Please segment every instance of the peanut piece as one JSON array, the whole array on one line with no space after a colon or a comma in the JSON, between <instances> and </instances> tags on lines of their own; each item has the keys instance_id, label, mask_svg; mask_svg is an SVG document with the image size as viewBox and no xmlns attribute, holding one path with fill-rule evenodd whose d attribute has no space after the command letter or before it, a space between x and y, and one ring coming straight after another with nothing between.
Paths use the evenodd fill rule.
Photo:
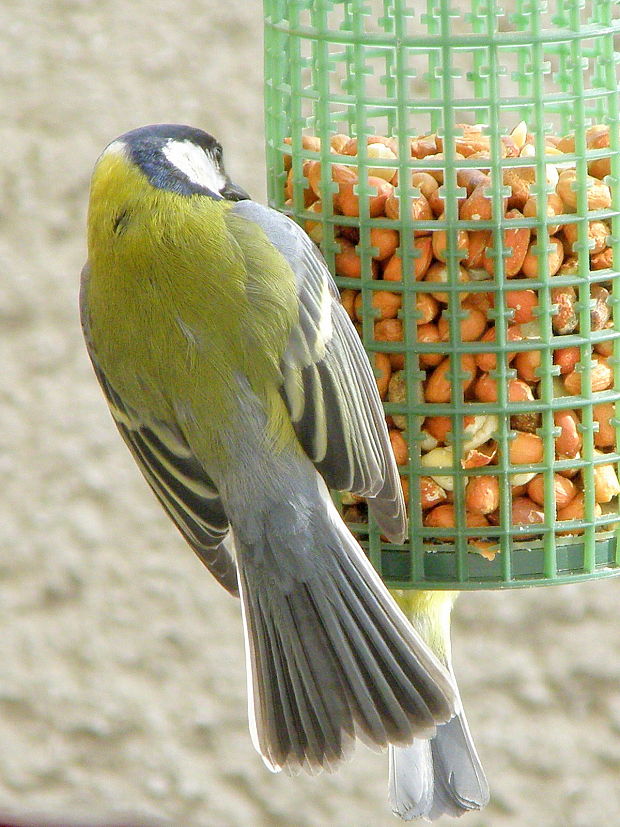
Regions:
<instances>
[{"instance_id":1,"label":"peanut piece","mask_svg":"<svg viewBox=\"0 0 620 827\"><path fill-rule=\"evenodd\" d=\"M424 475L420 480L421 507L425 511L438 505L446 500L446 493L444 489L430 477Z\"/></svg>"},{"instance_id":2,"label":"peanut piece","mask_svg":"<svg viewBox=\"0 0 620 827\"><path fill-rule=\"evenodd\" d=\"M615 466L612 464L600 464L593 467L594 488L595 492L595 499L597 503L607 503L620 493L620 483L618 479ZM605 456L602 452L595 450L594 456Z\"/></svg>"}]
</instances>

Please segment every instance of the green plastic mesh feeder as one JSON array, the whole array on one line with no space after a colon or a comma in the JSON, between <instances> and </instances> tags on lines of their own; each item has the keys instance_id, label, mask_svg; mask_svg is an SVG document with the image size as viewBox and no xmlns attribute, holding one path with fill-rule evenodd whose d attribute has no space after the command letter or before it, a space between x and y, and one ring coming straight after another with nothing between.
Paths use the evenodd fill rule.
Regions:
<instances>
[{"instance_id":1,"label":"green plastic mesh feeder","mask_svg":"<svg viewBox=\"0 0 620 827\"><path fill-rule=\"evenodd\" d=\"M342 498L343 515L388 584L397 588L494 588L565 582L619 573L618 436L620 302L620 128L614 36L620 24L613 16L616 0L508 0L502 5L486 0L265 0L266 116L270 204L298 220L321 248L375 369L408 504L410 538L402 547L385 542L357 497Z\"/></svg>"}]
</instances>

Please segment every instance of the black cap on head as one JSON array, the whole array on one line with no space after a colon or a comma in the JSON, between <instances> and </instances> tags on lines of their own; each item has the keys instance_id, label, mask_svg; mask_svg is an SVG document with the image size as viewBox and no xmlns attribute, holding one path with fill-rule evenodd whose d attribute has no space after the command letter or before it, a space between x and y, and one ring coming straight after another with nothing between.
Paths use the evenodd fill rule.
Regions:
<instances>
[{"instance_id":1,"label":"black cap on head","mask_svg":"<svg viewBox=\"0 0 620 827\"><path fill-rule=\"evenodd\" d=\"M249 199L249 195L230 181L224 169L222 147L214 137L203 130L190 126L174 124L156 124L138 128L123 134L117 140L127 147L131 161L142 170L154 187L168 190L187 196L199 194L215 198L235 201Z\"/></svg>"}]
</instances>

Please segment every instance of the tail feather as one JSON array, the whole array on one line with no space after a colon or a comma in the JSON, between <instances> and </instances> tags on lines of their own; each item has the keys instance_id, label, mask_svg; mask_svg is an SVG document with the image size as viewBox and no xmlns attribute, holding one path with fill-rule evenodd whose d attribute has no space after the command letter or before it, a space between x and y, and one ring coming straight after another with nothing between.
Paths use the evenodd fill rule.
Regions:
<instances>
[{"instance_id":1,"label":"tail feather","mask_svg":"<svg viewBox=\"0 0 620 827\"><path fill-rule=\"evenodd\" d=\"M319 490L311 513L299 516L296 530L290 531L290 504L287 523L276 507L266 516L262 534L246 538L235 533L248 662L251 727L255 745L270 769L287 771L332 769L347 756L356 735L377 749L392 744L409 745L415 737L428 737L454 713L455 689L447 671L407 621L333 507L325 488Z\"/></svg>"},{"instance_id":2,"label":"tail feather","mask_svg":"<svg viewBox=\"0 0 620 827\"><path fill-rule=\"evenodd\" d=\"M268 610L259 603L261 620L269 642L269 650L264 654L263 661L266 671L275 677L275 682L267 688L271 693L265 700L264 713L270 721L269 725L282 733L284 752L291 751L300 753L310 750L318 751L315 743L302 742L305 730L300 724L300 720L309 720L310 714L304 691L300 683L290 676L286 668L287 660L295 657L290 651L289 642L281 637ZM257 635L259 646L264 647L265 635Z\"/></svg>"},{"instance_id":3,"label":"tail feather","mask_svg":"<svg viewBox=\"0 0 620 827\"><path fill-rule=\"evenodd\" d=\"M410 741L416 731L420 733L430 727L434 731L433 716L429 708L424 702L416 688L411 686L411 676L406 674L401 667L400 660L407 657L407 653L393 652L389 645L380 635L381 623L386 620L372 615L375 606L363 603L347 581L343 581L342 588L348 601L337 608L344 628L348 634L351 648L357 658L362 675L370 675L375 671L375 678L368 686L376 708L382 715L383 726L387 729L387 738L381 739L380 744L385 745L389 742ZM408 722L409 716L413 718L414 728ZM381 671L376 670L377 665L382 667ZM407 733L403 739L403 731Z\"/></svg>"},{"instance_id":4,"label":"tail feather","mask_svg":"<svg viewBox=\"0 0 620 827\"><path fill-rule=\"evenodd\" d=\"M467 810L480 809L489 802L489 790L487 781L470 733L465 714L462 712L446 723L438 727L437 734L431 743L436 778L440 780L442 791L456 806Z\"/></svg>"},{"instance_id":5,"label":"tail feather","mask_svg":"<svg viewBox=\"0 0 620 827\"><path fill-rule=\"evenodd\" d=\"M416 740L408 748L390 747L389 798L392 811L406 821L422 818L431 822L443 815L458 817L469 811L482 809L489 802L489 790L485 775L470 734L465 714L462 710L449 721L438 726L435 737L428 741Z\"/></svg>"},{"instance_id":6,"label":"tail feather","mask_svg":"<svg viewBox=\"0 0 620 827\"><path fill-rule=\"evenodd\" d=\"M406 821L427 817L433 806L434 793L433 764L429 740L416 739L408 748L390 747L389 756L389 786L388 791L390 805L394 814Z\"/></svg>"}]
</instances>

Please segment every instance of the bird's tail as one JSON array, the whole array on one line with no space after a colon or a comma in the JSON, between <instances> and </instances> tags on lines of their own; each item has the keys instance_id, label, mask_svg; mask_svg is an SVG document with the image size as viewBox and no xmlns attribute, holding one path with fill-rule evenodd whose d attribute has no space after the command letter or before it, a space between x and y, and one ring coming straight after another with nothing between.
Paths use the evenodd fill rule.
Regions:
<instances>
[{"instance_id":1,"label":"bird's tail","mask_svg":"<svg viewBox=\"0 0 620 827\"><path fill-rule=\"evenodd\" d=\"M485 775L473 742L462 707L451 720L437 727L436 736L429 740L416 739L410 747L390 747L389 760L389 792L390 804L394 813L407 821L422 818L431 822L443 815L458 817L469 811L482 809L489 802L489 790Z\"/></svg>"},{"instance_id":2,"label":"bird's tail","mask_svg":"<svg viewBox=\"0 0 620 827\"><path fill-rule=\"evenodd\" d=\"M291 502L275 504L264 514L260 531L235 531L248 667L250 725L255 746L270 769L287 771L332 769L345 757L354 737L361 737L370 747L407 746L415 739L434 736L437 725L447 722L454 712L455 692L451 677L403 615L338 514L319 475L307 489L302 506Z\"/></svg>"},{"instance_id":3,"label":"bird's tail","mask_svg":"<svg viewBox=\"0 0 620 827\"><path fill-rule=\"evenodd\" d=\"M431 822L443 815L458 817L468 811L481 809L490 801L488 784L474 744L457 689L456 715L450 720L438 726L434 737L426 740L417 739L408 747L390 747L389 760L389 800L394 813L407 821L421 818ZM450 612L455 594L431 592L401 592L396 594L398 601L423 637L446 665L456 685L451 665L450 638Z\"/></svg>"}]
</instances>

